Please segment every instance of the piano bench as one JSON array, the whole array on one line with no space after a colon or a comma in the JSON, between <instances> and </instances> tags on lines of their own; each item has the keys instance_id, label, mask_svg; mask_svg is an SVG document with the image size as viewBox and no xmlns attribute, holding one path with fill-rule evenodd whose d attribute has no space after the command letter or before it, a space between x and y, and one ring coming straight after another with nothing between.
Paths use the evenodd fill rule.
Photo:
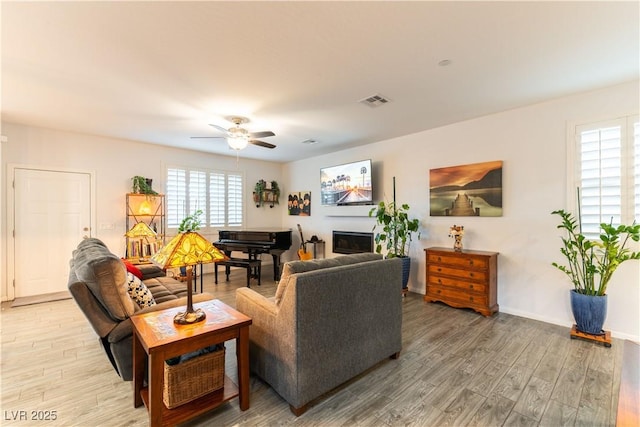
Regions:
<instances>
[{"instance_id":1,"label":"piano bench","mask_svg":"<svg viewBox=\"0 0 640 427\"><path fill-rule=\"evenodd\" d=\"M261 285L261 259L230 258L229 260L225 261L216 262L214 271L215 273L215 284L218 284L218 266L221 265L225 266L226 281L229 281L230 267L241 267L247 269L247 287L250 287L250 282L252 270L255 268L257 272L258 285Z\"/></svg>"}]
</instances>

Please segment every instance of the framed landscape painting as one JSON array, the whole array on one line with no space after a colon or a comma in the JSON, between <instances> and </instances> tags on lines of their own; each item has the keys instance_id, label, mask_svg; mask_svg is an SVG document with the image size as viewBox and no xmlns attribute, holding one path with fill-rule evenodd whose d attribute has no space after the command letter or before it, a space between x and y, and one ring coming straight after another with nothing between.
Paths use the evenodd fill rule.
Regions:
<instances>
[{"instance_id":1,"label":"framed landscape painting","mask_svg":"<svg viewBox=\"0 0 640 427\"><path fill-rule=\"evenodd\" d=\"M447 167L430 170L430 216L472 216L493 217L502 216L502 161L492 161L488 162Z\"/></svg>"}]
</instances>

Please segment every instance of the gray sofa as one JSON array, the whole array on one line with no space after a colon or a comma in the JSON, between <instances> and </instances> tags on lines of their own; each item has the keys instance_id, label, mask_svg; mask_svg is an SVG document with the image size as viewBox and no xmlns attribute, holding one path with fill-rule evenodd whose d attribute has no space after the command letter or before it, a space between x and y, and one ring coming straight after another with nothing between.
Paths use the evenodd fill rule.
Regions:
<instances>
[{"instance_id":1,"label":"gray sofa","mask_svg":"<svg viewBox=\"0 0 640 427\"><path fill-rule=\"evenodd\" d=\"M342 256L329 259L289 262L285 264L275 297L267 298L249 288L239 288L236 292L236 309L254 320L250 329L250 368L288 402L293 413L299 415L306 411L310 402L388 357L397 358L401 349L402 303L401 264L400 258L383 260L380 255L367 253Z\"/></svg>"},{"instance_id":2,"label":"gray sofa","mask_svg":"<svg viewBox=\"0 0 640 427\"><path fill-rule=\"evenodd\" d=\"M111 363L118 374L126 381L132 381L132 337L133 331L130 317L135 314L175 307L186 306L187 285L165 275L160 268L151 265L138 266L143 276L142 281L151 292L156 304L150 307L140 308L129 295L127 291L127 270L122 260L110 252L103 242L95 238L82 240L73 252L68 282L69 291L95 331ZM194 302L212 299L212 295L206 293L193 296Z\"/></svg>"}]
</instances>

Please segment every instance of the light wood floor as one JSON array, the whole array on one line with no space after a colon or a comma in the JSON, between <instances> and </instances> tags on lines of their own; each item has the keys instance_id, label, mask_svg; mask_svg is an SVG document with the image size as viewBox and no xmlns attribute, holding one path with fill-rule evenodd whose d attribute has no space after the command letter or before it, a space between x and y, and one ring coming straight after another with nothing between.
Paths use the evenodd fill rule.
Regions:
<instances>
[{"instance_id":1,"label":"light wood floor","mask_svg":"<svg viewBox=\"0 0 640 427\"><path fill-rule=\"evenodd\" d=\"M424 303L421 295L409 293L403 302L403 350L398 360L386 360L318 401L307 413L297 418L289 411L288 404L259 379L251 377L251 408L241 412L236 399L186 425L193 426L288 425L339 426L343 425L382 426L442 426L447 425L498 426L502 425L581 426L614 426L620 383L623 342L614 338L612 349L591 342L569 339L569 329L502 313L487 318L470 311L450 308L440 304ZM144 426L148 424L146 408L133 408L132 384L120 380L111 367L93 331L72 299L14 308L8 303L2 303L1 422L2 426ZM205 289L229 305L235 306L235 289L246 284L244 270L234 270L231 283L222 282L216 287L211 276L205 274ZM252 288L267 296L275 295L275 284L265 267L261 287L253 283ZM228 341L226 362L228 375L235 379L235 345ZM31 417L51 415L55 410L56 420L38 421Z\"/></svg>"}]
</instances>

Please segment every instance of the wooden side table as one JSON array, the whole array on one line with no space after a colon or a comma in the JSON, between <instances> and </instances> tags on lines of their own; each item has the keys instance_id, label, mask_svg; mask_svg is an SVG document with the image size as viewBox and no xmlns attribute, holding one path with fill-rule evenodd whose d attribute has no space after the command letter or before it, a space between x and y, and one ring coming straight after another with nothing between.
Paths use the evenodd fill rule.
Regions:
<instances>
[{"instance_id":1,"label":"wooden side table","mask_svg":"<svg viewBox=\"0 0 640 427\"><path fill-rule=\"evenodd\" d=\"M190 325L174 325L173 320L174 315L186 308L181 307L137 315L131 317L134 329L133 346L134 407L139 407L144 403L149 413L150 426L175 425L215 408L225 402L238 396L241 410L246 410L250 407L249 391L249 329L252 319L217 300L212 300L194 304L194 308L202 308L206 313L205 321ZM224 387L211 393L173 409L168 409L163 403L164 360L235 338L236 340L236 352L238 372L238 387L225 374ZM144 376L148 358L148 387L143 387Z\"/></svg>"}]
</instances>

